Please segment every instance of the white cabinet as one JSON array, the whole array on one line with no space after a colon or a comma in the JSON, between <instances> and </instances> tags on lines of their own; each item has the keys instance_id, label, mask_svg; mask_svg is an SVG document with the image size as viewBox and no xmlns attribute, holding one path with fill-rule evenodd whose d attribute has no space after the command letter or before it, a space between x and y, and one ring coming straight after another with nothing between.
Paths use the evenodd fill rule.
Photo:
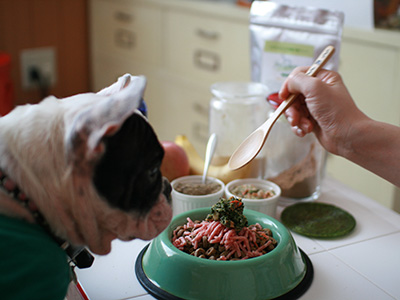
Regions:
<instances>
[{"instance_id":1,"label":"white cabinet","mask_svg":"<svg viewBox=\"0 0 400 300\"><path fill-rule=\"evenodd\" d=\"M250 81L250 51L248 25L248 9L238 7L229 3L195 0L90 0L90 13L92 72L93 88L97 90L111 83L119 76L127 72L144 75L149 79L145 97L149 110L149 119L161 140L173 140L177 134L186 134L199 152L204 153L208 131L208 105L211 98L210 85L219 81ZM339 70L358 106L366 113L373 118L400 126L400 32L350 30L346 28L343 37ZM399 204L400 192L397 188L367 171L339 157L331 156L328 158L327 173L348 185L391 208L396 207L396 196Z\"/></svg>"},{"instance_id":2,"label":"white cabinet","mask_svg":"<svg viewBox=\"0 0 400 300\"><path fill-rule=\"evenodd\" d=\"M249 48L248 44L249 40L248 28L242 24L234 21L224 20L214 17L187 12L171 11L166 15L166 66L170 71L185 77L189 77L200 82L204 85L210 85L221 80L248 80L250 77L249 59Z\"/></svg>"},{"instance_id":3,"label":"white cabinet","mask_svg":"<svg viewBox=\"0 0 400 300\"><path fill-rule=\"evenodd\" d=\"M161 40L162 28L161 9L156 7L136 4L132 1L115 0L117 1L97 0L99 1L92 1L91 12L91 34L93 51L108 54L112 56L155 65L161 64L161 53L160 48L162 47Z\"/></svg>"},{"instance_id":4,"label":"white cabinet","mask_svg":"<svg viewBox=\"0 0 400 300\"><path fill-rule=\"evenodd\" d=\"M250 81L249 52L249 35L246 23L242 20L231 20L193 11L174 9L167 9L165 15L165 29L164 33L165 51L165 63L161 77L166 89L165 97L168 104L167 108L169 120L163 124L159 124L159 118L153 122L161 136L171 140L178 134L186 134L199 153L203 154L208 136L208 108L211 97L210 86L214 83L220 81Z\"/></svg>"},{"instance_id":5,"label":"white cabinet","mask_svg":"<svg viewBox=\"0 0 400 300\"><path fill-rule=\"evenodd\" d=\"M149 110L149 119L161 140L174 140L177 134L186 134L202 155L208 136L208 105L211 98L210 85L219 81L250 81L249 53L247 19L241 17L248 13L248 9L238 7L225 3L174 0L170 1L154 0L91 0L91 32L93 89L97 90L111 83L119 76L127 72L146 75L148 82L145 97ZM215 5L220 8L221 13L214 13Z\"/></svg>"}]
</instances>

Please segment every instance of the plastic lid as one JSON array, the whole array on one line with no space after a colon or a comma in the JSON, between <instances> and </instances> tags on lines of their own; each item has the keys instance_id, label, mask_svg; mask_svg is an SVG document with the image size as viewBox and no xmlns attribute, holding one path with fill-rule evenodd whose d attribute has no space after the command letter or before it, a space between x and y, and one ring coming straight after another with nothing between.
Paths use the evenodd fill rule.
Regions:
<instances>
[{"instance_id":1,"label":"plastic lid","mask_svg":"<svg viewBox=\"0 0 400 300\"><path fill-rule=\"evenodd\" d=\"M279 93L277 91L276 93L270 94L267 98L268 102L276 109L283 101L284 100L279 97Z\"/></svg>"},{"instance_id":2,"label":"plastic lid","mask_svg":"<svg viewBox=\"0 0 400 300\"><path fill-rule=\"evenodd\" d=\"M211 91L213 95L221 99L248 99L256 97L264 97L270 92L268 88L264 84L257 82L217 82L211 86Z\"/></svg>"}]
</instances>

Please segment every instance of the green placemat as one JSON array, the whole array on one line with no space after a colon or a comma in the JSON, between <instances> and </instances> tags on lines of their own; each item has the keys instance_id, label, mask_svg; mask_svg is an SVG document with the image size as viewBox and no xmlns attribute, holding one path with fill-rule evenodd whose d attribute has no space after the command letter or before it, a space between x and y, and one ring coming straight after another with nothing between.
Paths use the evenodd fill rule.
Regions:
<instances>
[{"instance_id":1,"label":"green placemat","mask_svg":"<svg viewBox=\"0 0 400 300\"><path fill-rule=\"evenodd\" d=\"M292 205L284 209L281 215L282 223L291 230L302 235L315 238L337 238L349 234L354 229L356 222L353 216L344 210L333 205L323 203L311 202L305 202Z\"/></svg>"}]
</instances>

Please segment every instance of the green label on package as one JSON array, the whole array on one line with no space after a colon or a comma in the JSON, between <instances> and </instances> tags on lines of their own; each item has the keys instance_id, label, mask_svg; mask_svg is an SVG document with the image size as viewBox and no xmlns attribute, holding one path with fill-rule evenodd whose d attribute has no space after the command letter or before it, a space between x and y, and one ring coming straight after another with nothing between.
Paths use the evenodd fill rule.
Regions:
<instances>
[{"instance_id":1,"label":"green label on package","mask_svg":"<svg viewBox=\"0 0 400 300\"><path fill-rule=\"evenodd\" d=\"M308 66L312 64L314 55L314 46L305 44L274 41L265 41L264 46L261 63L261 70L264 70L261 74L260 81L268 86L271 90L278 91L284 81L293 69L298 66Z\"/></svg>"},{"instance_id":2,"label":"green label on package","mask_svg":"<svg viewBox=\"0 0 400 300\"><path fill-rule=\"evenodd\" d=\"M314 53L314 47L311 45L300 44L271 41L267 41L265 42L264 51L266 52L277 53L289 55L294 55L308 57L313 57Z\"/></svg>"}]
</instances>

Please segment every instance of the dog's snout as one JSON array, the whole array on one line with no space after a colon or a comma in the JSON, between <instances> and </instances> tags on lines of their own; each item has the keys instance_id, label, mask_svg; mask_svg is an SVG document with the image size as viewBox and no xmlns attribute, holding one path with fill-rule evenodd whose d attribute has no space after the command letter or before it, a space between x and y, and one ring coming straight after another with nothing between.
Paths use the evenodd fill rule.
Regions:
<instances>
[{"instance_id":1,"label":"dog's snout","mask_svg":"<svg viewBox=\"0 0 400 300\"><path fill-rule=\"evenodd\" d=\"M170 183L166 177L163 177L163 193L167 199L169 204L170 202L171 204L171 194L172 188Z\"/></svg>"}]
</instances>

